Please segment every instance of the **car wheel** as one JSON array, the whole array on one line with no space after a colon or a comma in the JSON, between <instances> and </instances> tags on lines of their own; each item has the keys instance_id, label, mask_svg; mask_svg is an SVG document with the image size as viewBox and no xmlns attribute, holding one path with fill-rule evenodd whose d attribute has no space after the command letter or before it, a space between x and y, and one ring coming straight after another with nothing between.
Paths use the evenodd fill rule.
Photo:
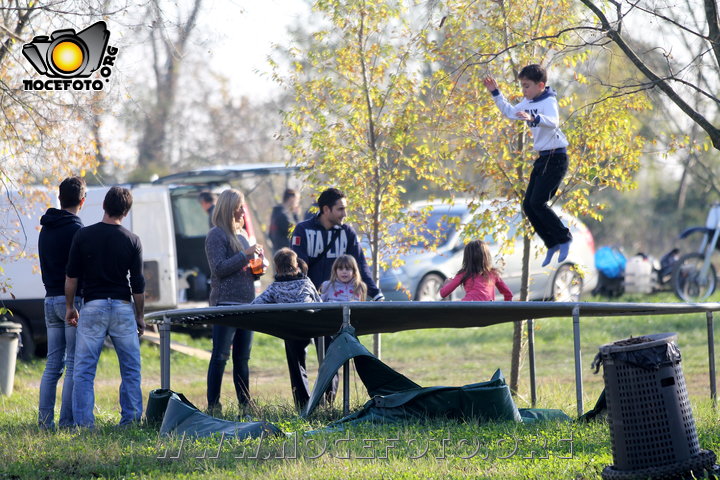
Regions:
<instances>
[{"instance_id":1,"label":"car wheel","mask_svg":"<svg viewBox=\"0 0 720 480\"><path fill-rule=\"evenodd\" d=\"M579 273L574 269L573 265L567 264L562 264L556 271L553 279L552 290L552 299L559 302L572 302L579 301L583 288L583 280Z\"/></svg>"},{"instance_id":2,"label":"car wheel","mask_svg":"<svg viewBox=\"0 0 720 480\"><path fill-rule=\"evenodd\" d=\"M418 286L415 298L418 301L441 301L442 299L439 292L440 288L444 282L444 278L437 274L428 274L423 277Z\"/></svg>"}]
</instances>

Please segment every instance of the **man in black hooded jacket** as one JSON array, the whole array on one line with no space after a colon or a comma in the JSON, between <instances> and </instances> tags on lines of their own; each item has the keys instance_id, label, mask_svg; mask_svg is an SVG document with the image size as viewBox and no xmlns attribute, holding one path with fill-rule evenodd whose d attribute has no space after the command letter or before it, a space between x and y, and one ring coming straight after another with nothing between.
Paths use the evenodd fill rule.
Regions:
<instances>
[{"instance_id":1,"label":"man in black hooded jacket","mask_svg":"<svg viewBox=\"0 0 720 480\"><path fill-rule=\"evenodd\" d=\"M39 235L38 248L42 278L46 291L44 305L48 344L47 360L40 386L38 423L41 428L50 429L55 428L54 415L57 382L65 372L59 421L59 427L70 427L75 425L72 410L73 376L74 364L75 338L76 328L65 324L65 298L64 289L67 263L73 236L83 225L77 214L85 202L86 190L85 181L78 176L64 179L59 188L59 199L61 209L49 208L40 220L42 227Z\"/></svg>"}]
</instances>

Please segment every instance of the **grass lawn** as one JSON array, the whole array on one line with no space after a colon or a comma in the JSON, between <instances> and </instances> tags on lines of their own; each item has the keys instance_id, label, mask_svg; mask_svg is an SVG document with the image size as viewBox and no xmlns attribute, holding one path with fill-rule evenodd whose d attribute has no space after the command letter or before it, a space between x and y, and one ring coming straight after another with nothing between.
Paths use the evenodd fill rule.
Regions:
<instances>
[{"instance_id":1,"label":"grass lawn","mask_svg":"<svg viewBox=\"0 0 720 480\"><path fill-rule=\"evenodd\" d=\"M532 425L509 423L479 424L475 422L436 421L390 425L366 425L350 427L347 431L306 434L341 416L340 405L318 411L310 420L302 420L293 413L282 340L256 333L251 360L251 392L256 403L251 413L253 419L271 421L289 435L285 438L248 440L160 438L156 429L142 426L122 430L114 426L119 420L118 392L119 378L117 359L112 349L103 351L96 381L96 431L43 432L37 426L38 388L45 360L17 364L14 395L0 399L0 479L51 478L284 478L370 479L478 478L599 479L603 468L613 463L608 425L602 422L587 425L550 422ZM509 376L512 325L500 325L483 328L414 331L383 335L383 361L423 386L468 384L488 380L497 367ZM676 331L701 447L720 453L720 415L709 400L707 329L704 314L680 316L581 318L585 410L591 408L603 387L602 372L593 376L589 366L600 345L631 336ZM572 417L576 416L571 318L537 320L535 333L539 407L561 409ZM172 352L172 389L183 393L200 408L205 407L207 361ZM160 384L159 352L157 346L142 343L144 398ZM237 413L229 365L222 397L225 418L235 420ZM351 409L358 409L368 396L354 372L351 377ZM527 363L523 366L518 407L530 407ZM211 342L173 333L173 339L209 351ZM649 297L623 297L622 301L675 301L669 294ZM317 371L313 348L309 348L310 372ZM360 339L370 347L370 336Z\"/></svg>"}]
</instances>

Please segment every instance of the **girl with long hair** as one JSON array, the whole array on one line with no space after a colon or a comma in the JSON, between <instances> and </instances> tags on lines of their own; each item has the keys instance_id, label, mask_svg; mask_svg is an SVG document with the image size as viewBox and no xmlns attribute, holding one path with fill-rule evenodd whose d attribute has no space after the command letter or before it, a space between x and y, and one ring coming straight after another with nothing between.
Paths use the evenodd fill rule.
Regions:
<instances>
[{"instance_id":1,"label":"girl with long hair","mask_svg":"<svg viewBox=\"0 0 720 480\"><path fill-rule=\"evenodd\" d=\"M443 298L449 296L459 285L463 285L466 293L461 301L493 301L495 297L495 288L504 295L504 301L511 301L513 294L502 279L497 270L493 266L491 254L487 244L481 240L473 240L465 246L461 268L454 277L448 280L440 289L440 294Z\"/></svg>"},{"instance_id":2,"label":"girl with long hair","mask_svg":"<svg viewBox=\"0 0 720 480\"><path fill-rule=\"evenodd\" d=\"M362 281L359 268L355 258L349 255L341 255L333 262L331 273L330 280L323 282L320 289L323 302L364 301L367 294L367 285Z\"/></svg>"}]
</instances>

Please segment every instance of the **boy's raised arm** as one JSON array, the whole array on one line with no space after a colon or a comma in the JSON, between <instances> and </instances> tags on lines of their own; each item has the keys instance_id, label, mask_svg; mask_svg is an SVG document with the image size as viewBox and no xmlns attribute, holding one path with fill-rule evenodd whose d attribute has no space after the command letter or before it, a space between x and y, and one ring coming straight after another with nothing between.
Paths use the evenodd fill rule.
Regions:
<instances>
[{"instance_id":1,"label":"boy's raised arm","mask_svg":"<svg viewBox=\"0 0 720 480\"><path fill-rule=\"evenodd\" d=\"M483 79L483 83L490 93L498 89L498 85L496 81L493 77L489 76L487 76Z\"/></svg>"}]
</instances>

